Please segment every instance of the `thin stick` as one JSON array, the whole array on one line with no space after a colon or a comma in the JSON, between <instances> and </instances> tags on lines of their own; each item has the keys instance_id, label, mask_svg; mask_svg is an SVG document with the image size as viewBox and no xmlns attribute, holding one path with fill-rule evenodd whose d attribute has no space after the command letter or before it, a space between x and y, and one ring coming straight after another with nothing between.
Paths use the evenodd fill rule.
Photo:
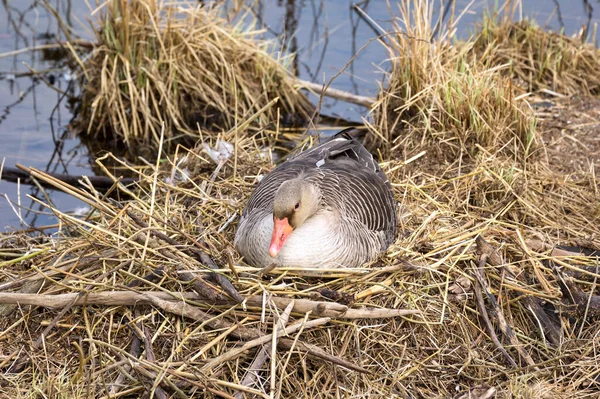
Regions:
<instances>
[{"instance_id":1,"label":"thin stick","mask_svg":"<svg viewBox=\"0 0 600 399\"><path fill-rule=\"evenodd\" d=\"M508 353L499 340L496 334L493 326L489 318L485 305L482 293L485 284L482 284L483 278L480 274L479 268L482 268L485 264L488 256L484 254L480 257L479 266L474 273L477 277L475 283L475 292L478 306L480 313L483 318L490 336L494 344L510 364L515 368L519 368L517 364Z\"/></svg>"},{"instance_id":2,"label":"thin stick","mask_svg":"<svg viewBox=\"0 0 600 399\"><path fill-rule=\"evenodd\" d=\"M314 357L327 361L345 368L351 370L365 374L370 374L370 371L362 367L333 355L326 352L318 346L300 341L293 341L295 340L284 338L286 339L280 339L277 344L278 348L285 350L293 350L304 352Z\"/></svg>"},{"instance_id":3,"label":"thin stick","mask_svg":"<svg viewBox=\"0 0 600 399\"><path fill-rule=\"evenodd\" d=\"M22 48L20 49L2 53L0 53L0 59L2 58L9 57L32 51L41 51L46 50L59 49L64 48L67 44L67 42L59 42L52 44L46 44L32 47ZM88 48L93 48L95 44L92 42L80 40L69 41L70 44L81 47Z\"/></svg>"},{"instance_id":4,"label":"thin stick","mask_svg":"<svg viewBox=\"0 0 600 399\"><path fill-rule=\"evenodd\" d=\"M510 342L517 350L520 355L526 362L530 366L534 366L535 362L525 350L518 340L512 328L506 319L503 312L498 303L494 295L492 294L483 277L483 268L487 261L487 255L483 254L480 259L476 273L477 280L486 293L496 313L500 329Z\"/></svg>"},{"instance_id":5,"label":"thin stick","mask_svg":"<svg viewBox=\"0 0 600 399\"><path fill-rule=\"evenodd\" d=\"M262 345L268 342L273 338L273 334L269 334L247 342L239 348L232 349L213 359L201 368L201 372L206 372L226 362L234 359L240 356L248 350L260 345ZM278 337L291 334L295 332L301 328L308 329L323 325L329 322L332 318L326 317L308 321L305 323L298 323L281 330L277 331L276 336Z\"/></svg>"},{"instance_id":6,"label":"thin stick","mask_svg":"<svg viewBox=\"0 0 600 399\"><path fill-rule=\"evenodd\" d=\"M384 36L388 34L382 27L378 24L363 10L362 10L358 4L353 4L352 8L357 12L358 16L372 29L377 36Z\"/></svg>"},{"instance_id":7,"label":"thin stick","mask_svg":"<svg viewBox=\"0 0 600 399\"><path fill-rule=\"evenodd\" d=\"M269 356L269 350L275 348L272 344L259 350L256 355L253 361L242 380L241 385L247 387L252 387L255 383L259 376L261 369ZM283 329L287 325L293 306L293 302L290 302L281 316L276 318L274 325ZM243 391L239 391L233 396L237 399L243 399Z\"/></svg>"}]
</instances>

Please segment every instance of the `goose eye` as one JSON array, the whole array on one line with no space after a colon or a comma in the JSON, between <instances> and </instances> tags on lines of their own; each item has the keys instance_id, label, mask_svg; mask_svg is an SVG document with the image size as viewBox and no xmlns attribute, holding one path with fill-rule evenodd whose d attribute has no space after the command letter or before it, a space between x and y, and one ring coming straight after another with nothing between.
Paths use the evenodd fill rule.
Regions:
<instances>
[{"instance_id":1,"label":"goose eye","mask_svg":"<svg viewBox=\"0 0 600 399\"><path fill-rule=\"evenodd\" d=\"M295 204L294 209L294 210L298 210L300 206L300 203L299 202Z\"/></svg>"}]
</instances>

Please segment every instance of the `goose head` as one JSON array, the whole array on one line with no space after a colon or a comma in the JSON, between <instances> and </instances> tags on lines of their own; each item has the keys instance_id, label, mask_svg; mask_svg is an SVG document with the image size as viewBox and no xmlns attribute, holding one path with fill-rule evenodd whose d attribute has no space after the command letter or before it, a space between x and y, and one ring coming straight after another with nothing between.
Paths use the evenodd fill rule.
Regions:
<instances>
[{"instance_id":1,"label":"goose head","mask_svg":"<svg viewBox=\"0 0 600 399\"><path fill-rule=\"evenodd\" d=\"M312 184L301 178L297 178L283 182L276 192L274 198L273 217L274 227L269 249L270 256L274 258L281 250L286 241L295 229L302 225L305 221L317 212L319 203L319 197L317 188Z\"/></svg>"}]
</instances>

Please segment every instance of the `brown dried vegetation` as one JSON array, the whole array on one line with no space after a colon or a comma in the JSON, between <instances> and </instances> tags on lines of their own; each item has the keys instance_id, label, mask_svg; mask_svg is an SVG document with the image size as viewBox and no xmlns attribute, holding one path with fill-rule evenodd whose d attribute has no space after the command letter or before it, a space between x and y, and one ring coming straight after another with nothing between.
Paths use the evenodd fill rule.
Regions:
<instances>
[{"instance_id":1,"label":"brown dried vegetation","mask_svg":"<svg viewBox=\"0 0 600 399\"><path fill-rule=\"evenodd\" d=\"M20 291L20 305L4 305L0 327L1 384L11 396L107 397L153 395L157 397L233 397L290 397L321 398L346 397L474 397L527 398L596 397L600 389L597 320L598 257L555 251L556 244L600 249L600 209L594 141L563 128L575 113L567 115L563 103L516 95L517 79L506 70L470 60L473 43L454 45L442 32L433 44L428 2L416 8L407 0L396 31L389 34L393 66L387 85L374 108L370 144L380 143L383 170L388 174L400 206L399 238L377 263L355 270L329 270L314 278L305 270L277 269L263 276L240 259L231 246L238 216L259 176L275 167L269 148L292 136L279 130L247 134L248 119L224 133L202 137L211 149L220 140L235 144L235 155L213 162L202 147L162 156L162 165L130 170L141 178L136 187L120 187L133 199L116 203L91 188L82 192L58 183L61 189L83 199L93 209L86 218L75 217L48 206L62 223L57 235L29 237L22 233L0 235L0 301L14 304ZM210 263L198 253L212 257L218 270L249 301L240 305L224 293L228 290L213 277L202 283L190 278L208 276ZM306 325L269 345L247 346L256 338L274 331L277 319ZM244 381L254 357L260 357L261 347L272 357L263 366L255 385ZM596 136L600 107L590 107L577 123ZM297 300L290 315L283 310L291 299ZM58 302L59 294L77 293ZM579 162L565 162L574 153ZM52 180L38 172L38 179ZM261 112L255 117L270 119Z\"/></svg>"}]
</instances>

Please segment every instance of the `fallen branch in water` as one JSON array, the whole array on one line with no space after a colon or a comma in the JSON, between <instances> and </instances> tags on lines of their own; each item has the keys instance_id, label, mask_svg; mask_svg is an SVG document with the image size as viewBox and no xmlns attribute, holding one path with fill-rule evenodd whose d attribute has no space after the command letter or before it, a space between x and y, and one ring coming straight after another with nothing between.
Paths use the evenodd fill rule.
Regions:
<instances>
[{"instance_id":1,"label":"fallen branch in water","mask_svg":"<svg viewBox=\"0 0 600 399\"><path fill-rule=\"evenodd\" d=\"M371 108L376 100L375 98L357 95L344 91L338 89L334 89L320 84L309 82L304 80L298 79L297 81L300 87L308 89L318 94L336 99L363 106L367 108Z\"/></svg>"},{"instance_id":2,"label":"fallen branch in water","mask_svg":"<svg viewBox=\"0 0 600 399\"><path fill-rule=\"evenodd\" d=\"M80 182L85 178L94 186L94 188L100 191L106 191L115 185L115 181L111 177L89 175L91 176L72 175L44 172L49 176L66 184L72 185L81 188L87 187ZM1 174L0 179L10 182L15 182L19 181L21 184L34 185L32 176L31 175L31 169L18 164L17 163L17 168L8 167L4 167ZM138 179L132 178L122 178L118 181L122 184L127 185L138 181ZM55 186L47 182L41 181L40 184L45 187L50 188L56 188Z\"/></svg>"},{"instance_id":3,"label":"fallen branch in water","mask_svg":"<svg viewBox=\"0 0 600 399\"><path fill-rule=\"evenodd\" d=\"M59 42L50 44L46 44L30 47L22 48L20 49L2 53L0 53L0 58L10 57L28 52L35 51L39 51L60 49L65 48L69 46L74 46L92 49L95 45L94 43L86 40L73 40L75 41L63 42Z\"/></svg>"}]
</instances>

